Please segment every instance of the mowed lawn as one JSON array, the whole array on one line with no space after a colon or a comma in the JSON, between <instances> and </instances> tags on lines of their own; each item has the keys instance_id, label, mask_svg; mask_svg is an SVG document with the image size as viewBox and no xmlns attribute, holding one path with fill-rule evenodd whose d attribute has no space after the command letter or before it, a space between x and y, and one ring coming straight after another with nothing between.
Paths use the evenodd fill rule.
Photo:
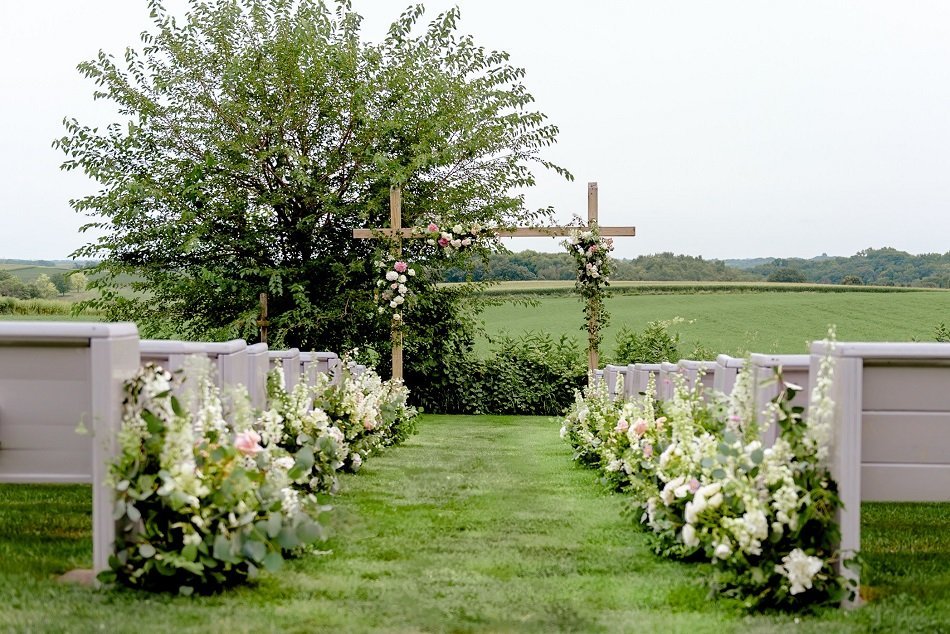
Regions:
<instances>
[{"instance_id":1,"label":"mowed lawn","mask_svg":"<svg viewBox=\"0 0 950 634\"><path fill-rule=\"evenodd\" d=\"M622 513L625 497L605 493L593 472L574 466L568 446L558 437L558 421L537 417L497 417L423 416L419 434L404 444L368 461L363 472L344 479L326 552L304 557L252 586L209 597L162 596L61 585L52 577L75 565L89 565L89 488L0 485L0 631L57 632L683 632L935 632L950 629L950 522L945 505L866 505L865 540L866 578L875 599L856 613L827 608L815 615L747 615L734 600L711 599L704 584L711 567L659 559L649 551L644 537Z\"/></svg>"},{"instance_id":2,"label":"mowed lawn","mask_svg":"<svg viewBox=\"0 0 950 634\"><path fill-rule=\"evenodd\" d=\"M611 353L614 347L616 334L622 326L641 331L649 321L682 318L687 321L672 328L682 336L684 352L688 352L697 341L714 352L743 356L747 351L767 353L806 353L808 341L825 337L829 325L836 324L838 340L885 341L933 340L934 327L941 322L950 324L950 291L922 291L885 293L871 292L713 292L686 294L617 294L606 301L610 319L601 352ZM580 330L584 322L581 300L577 297L549 295L537 297L538 306L509 304L487 307L482 315L489 337L504 332L515 335L527 331L547 332L557 337L564 334L582 343L586 334ZM488 340L480 338L478 349L484 351L489 348Z\"/></svg>"}]
</instances>

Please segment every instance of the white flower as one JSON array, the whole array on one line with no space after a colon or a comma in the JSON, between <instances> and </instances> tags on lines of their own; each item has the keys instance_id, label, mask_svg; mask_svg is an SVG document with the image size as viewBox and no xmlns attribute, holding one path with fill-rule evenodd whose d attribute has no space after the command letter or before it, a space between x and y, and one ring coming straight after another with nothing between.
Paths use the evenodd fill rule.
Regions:
<instances>
[{"instance_id":1,"label":"white flower","mask_svg":"<svg viewBox=\"0 0 950 634\"><path fill-rule=\"evenodd\" d=\"M398 287L398 291L401 295L405 295L408 291L408 288L404 285L406 284L400 284Z\"/></svg>"},{"instance_id":2,"label":"white flower","mask_svg":"<svg viewBox=\"0 0 950 634\"><path fill-rule=\"evenodd\" d=\"M295 461L291 456L282 456L274 460L274 464L284 470L288 470L294 467Z\"/></svg>"},{"instance_id":3,"label":"white flower","mask_svg":"<svg viewBox=\"0 0 950 634\"><path fill-rule=\"evenodd\" d=\"M699 545L699 539L696 534L695 527L691 524L688 523L683 526L681 533L682 539L684 544L689 547L695 547Z\"/></svg>"},{"instance_id":4,"label":"white flower","mask_svg":"<svg viewBox=\"0 0 950 634\"><path fill-rule=\"evenodd\" d=\"M395 282L399 276L399 275L395 270L391 270L386 273L386 279L391 282Z\"/></svg>"},{"instance_id":5,"label":"white flower","mask_svg":"<svg viewBox=\"0 0 950 634\"><path fill-rule=\"evenodd\" d=\"M821 559L809 555L797 548L782 558L783 564L775 566L775 571L788 578L790 585L790 594L797 594L811 588L814 576L822 569L823 563Z\"/></svg>"},{"instance_id":6,"label":"white flower","mask_svg":"<svg viewBox=\"0 0 950 634\"><path fill-rule=\"evenodd\" d=\"M463 231L463 227L459 224L455 224L452 228L453 233L458 234L462 233Z\"/></svg>"},{"instance_id":7,"label":"white flower","mask_svg":"<svg viewBox=\"0 0 950 634\"><path fill-rule=\"evenodd\" d=\"M459 239L454 239L450 241L451 246L456 249L460 248L462 243L463 242Z\"/></svg>"},{"instance_id":8,"label":"white flower","mask_svg":"<svg viewBox=\"0 0 950 634\"><path fill-rule=\"evenodd\" d=\"M408 276L413 277L416 275L416 271L413 269L411 268L407 270L407 272Z\"/></svg>"},{"instance_id":9,"label":"white flower","mask_svg":"<svg viewBox=\"0 0 950 634\"><path fill-rule=\"evenodd\" d=\"M407 277L404 275L399 275L399 277L397 279L398 283L403 284L405 284L407 280Z\"/></svg>"},{"instance_id":10,"label":"white flower","mask_svg":"<svg viewBox=\"0 0 950 634\"><path fill-rule=\"evenodd\" d=\"M362 457L359 453L353 452L355 453L351 453L349 457L354 470L359 469L363 461Z\"/></svg>"},{"instance_id":11,"label":"white flower","mask_svg":"<svg viewBox=\"0 0 950 634\"><path fill-rule=\"evenodd\" d=\"M727 543L723 542L716 545L714 553L717 558L724 560L728 558L732 554L732 550L731 546Z\"/></svg>"},{"instance_id":12,"label":"white flower","mask_svg":"<svg viewBox=\"0 0 950 634\"><path fill-rule=\"evenodd\" d=\"M395 299L389 303L390 308L397 308L398 305Z\"/></svg>"},{"instance_id":13,"label":"white flower","mask_svg":"<svg viewBox=\"0 0 950 634\"><path fill-rule=\"evenodd\" d=\"M404 297L400 295L395 297L392 302L393 303L398 306L399 305L403 304L405 302L405 298Z\"/></svg>"}]
</instances>

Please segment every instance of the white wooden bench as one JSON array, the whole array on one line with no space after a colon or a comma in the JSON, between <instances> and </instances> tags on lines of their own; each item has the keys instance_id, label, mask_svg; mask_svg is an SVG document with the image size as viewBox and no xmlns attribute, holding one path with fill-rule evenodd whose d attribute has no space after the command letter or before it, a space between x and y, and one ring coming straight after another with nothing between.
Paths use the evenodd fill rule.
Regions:
<instances>
[{"instance_id":1,"label":"white wooden bench","mask_svg":"<svg viewBox=\"0 0 950 634\"><path fill-rule=\"evenodd\" d=\"M842 550L846 557L860 548L860 506L862 501L911 501L950 502L950 343L851 343L837 342L831 352L835 365L831 396L835 404L830 464L844 507L839 514ZM828 348L827 342L816 342L811 345L812 388L816 381L817 369ZM854 570L842 569L841 573L856 578Z\"/></svg>"},{"instance_id":2,"label":"white wooden bench","mask_svg":"<svg viewBox=\"0 0 950 634\"><path fill-rule=\"evenodd\" d=\"M260 409L266 407L267 396L266 389L267 374L270 368L270 359L268 345L264 343L257 343L247 346L247 376L245 384L253 407Z\"/></svg>"},{"instance_id":3,"label":"white wooden bench","mask_svg":"<svg viewBox=\"0 0 950 634\"><path fill-rule=\"evenodd\" d=\"M300 352L301 368L301 377L310 385L314 385L318 374L331 374L331 364L334 360L338 362L339 358L336 353L324 351L316 352Z\"/></svg>"},{"instance_id":4,"label":"white wooden bench","mask_svg":"<svg viewBox=\"0 0 950 634\"><path fill-rule=\"evenodd\" d=\"M172 340L140 340L140 352L141 364L153 362L172 372L182 369L185 360L189 355L200 354L208 357L213 361L216 371L215 379L218 387L223 388L229 385L246 385L248 378L248 358L246 341L239 339L223 342L195 342Z\"/></svg>"},{"instance_id":5,"label":"white wooden bench","mask_svg":"<svg viewBox=\"0 0 950 634\"><path fill-rule=\"evenodd\" d=\"M296 348L292 348L287 350L273 350L269 351L270 360L272 364L279 364L282 369L284 374L285 388L288 392L292 392L301 379L301 366L300 351Z\"/></svg>"},{"instance_id":6,"label":"white wooden bench","mask_svg":"<svg viewBox=\"0 0 950 634\"><path fill-rule=\"evenodd\" d=\"M680 372L686 380L687 385L691 390L695 387L701 387L704 398L708 398L709 393L714 389L714 384L715 372L717 365L715 361L710 361L682 359L676 364L680 367Z\"/></svg>"},{"instance_id":7,"label":"white wooden bench","mask_svg":"<svg viewBox=\"0 0 950 634\"><path fill-rule=\"evenodd\" d=\"M0 483L93 483L93 570L98 572L107 568L114 541L113 492L105 483L115 447L116 432L121 426L122 383L134 375L139 365L138 331L133 323L34 322L0 322ZM87 436L76 432L80 423L88 432Z\"/></svg>"},{"instance_id":8,"label":"white wooden bench","mask_svg":"<svg viewBox=\"0 0 950 634\"><path fill-rule=\"evenodd\" d=\"M807 409L810 393L808 388L810 372L810 356L805 354L767 355L769 354L751 354L749 362L755 383L755 409L762 432L762 441L765 446L771 446L778 436L778 428L775 416L768 413L768 405L779 393L781 388L775 378L777 369L781 368L783 380L801 387L791 402L791 406L800 406Z\"/></svg>"},{"instance_id":9,"label":"white wooden bench","mask_svg":"<svg viewBox=\"0 0 950 634\"><path fill-rule=\"evenodd\" d=\"M739 371L745 366L745 360L720 353L716 360L716 366L714 370L713 389L719 392L727 395L731 394Z\"/></svg>"},{"instance_id":10,"label":"white wooden bench","mask_svg":"<svg viewBox=\"0 0 950 634\"><path fill-rule=\"evenodd\" d=\"M674 375L680 375L680 367L677 363L667 362L661 362L656 382L657 388L657 400L662 401L672 400L675 388Z\"/></svg>"},{"instance_id":11,"label":"white wooden bench","mask_svg":"<svg viewBox=\"0 0 950 634\"><path fill-rule=\"evenodd\" d=\"M635 377L637 393L645 393L647 389L649 378L652 376L655 382L655 389L659 392L659 373L661 368L661 364L645 363L635 363Z\"/></svg>"}]
</instances>

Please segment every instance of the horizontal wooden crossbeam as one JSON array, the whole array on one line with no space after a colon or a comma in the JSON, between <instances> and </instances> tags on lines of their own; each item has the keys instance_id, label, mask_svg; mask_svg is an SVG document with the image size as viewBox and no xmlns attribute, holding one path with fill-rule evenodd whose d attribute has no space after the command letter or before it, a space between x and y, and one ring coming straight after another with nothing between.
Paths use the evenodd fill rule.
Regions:
<instances>
[{"instance_id":1,"label":"horizontal wooden crossbeam","mask_svg":"<svg viewBox=\"0 0 950 634\"><path fill-rule=\"evenodd\" d=\"M573 231L586 231L589 227L579 226L557 226L553 227L526 227L492 232L495 236L504 238L517 237L552 237L567 236ZM391 236L398 235L403 238L423 238L428 236L422 235L410 228L404 228L397 230L389 228L382 228L378 229L353 229L353 238L370 239L382 236ZM600 235L608 237L636 236L636 229L632 226L617 226L615 227L599 227Z\"/></svg>"}]
</instances>

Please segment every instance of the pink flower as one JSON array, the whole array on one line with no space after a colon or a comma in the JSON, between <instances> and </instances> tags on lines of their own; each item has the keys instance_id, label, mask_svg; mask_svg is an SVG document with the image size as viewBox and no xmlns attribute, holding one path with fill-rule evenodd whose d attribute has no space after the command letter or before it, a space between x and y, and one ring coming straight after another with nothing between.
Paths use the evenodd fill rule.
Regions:
<instances>
[{"instance_id":1,"label":"pink flower","mask_svg":"<svg viewBox=\"0 0 950 634\"><path fill-rule=\"evenodd\" d=\"M443 237L438 240L438 244L442 247L446 247L449 243L450 241L447 239Z\"/></svg>"},{"instance_id":2,"label":"pink flower","mask_svg":"<svg viewBox=\"0 0 950 634\"><path fill-rule=\"evenodd\" d=\"M642 437L647 429L647 422L642 418L637 420L634 426L634 432L638 437Z\"/></svg>"},{"instance_id":3,"label":"pink flower","mask_svg":"<svg viewBox=\"0 0 950 634\"><path fill-rule=\"evenodd\" d=\"M650 444L646 444L643 448L643 453L645 458L650 458L653 454L653 446Z\"/></svg>"},{"instance_id":4,"label":"pink flower","mask_svg":"<svg viewBox=\"0 0 950 634\"><path fill-rule=\"evenodd\" d=\"M596 244L589 246L588 251L589 253L593 253L597 251L598 250L598 246Z\"/></svg>"},{"instance_id":5,"label":"pink flower","mask_svg":"<svg viewBox=\"0 0 950 634\"><path fill-rule=\"evenodd\" d=\"M629 422L625 419L621 418L615 427L615 431L619 433L625 433L629 427Z\"/></svg>"},{"instance_id":6,"label":"pink flower","mask_svg":"<svg viewBox=\"0 0 950 634\"><path fill-rule=\"evenodd\" d=\"M408 269L408 265L402 261L397 261L394 265L393 269L400 273L404 273Z\"/></svg>"},{"instance_id":7,"label":"pink flower","mask_svg":"<svg viewBox=\"0 0 950 634\"><path fill-rule=\"evenodd\" d=\"M439 232L439 226L434 223L430 223L427 227L427 231L430 232Z\"/></svg>"},{"instance_id":8,"label":"pink flower","mask_svg":"<svg viewBox=\"0 0 950 634\"><path fill-rule=\"evenodd\" d=\"M690 492L694 493L698 490L700 486L700 482L695 478L692 478L689 484L689 486Z\"/></svg>"},{"instance_id":9,"label":"pink flower","mask_svg":"<svg viewBox=\"0 0 950 634\"><path fill-rule=\"evenodd\" d=\"M261 440L261 436L255 431L250 430L238 433L235 439L235 447L242 453L246 455L253 456L263 450L263 447L259 444Z\"/></svg>"},{"instance_id":10,"label":"pink flower","mask_svg":"<svg viewBox=\"0 0 950 634\"><path fill-rule=\"evenodd\" d=\"M656 418L655 424L658 431L663 429L664 425L666 421L666 417L661 417L657 419Z\"/></svg>"}]
</instances>

